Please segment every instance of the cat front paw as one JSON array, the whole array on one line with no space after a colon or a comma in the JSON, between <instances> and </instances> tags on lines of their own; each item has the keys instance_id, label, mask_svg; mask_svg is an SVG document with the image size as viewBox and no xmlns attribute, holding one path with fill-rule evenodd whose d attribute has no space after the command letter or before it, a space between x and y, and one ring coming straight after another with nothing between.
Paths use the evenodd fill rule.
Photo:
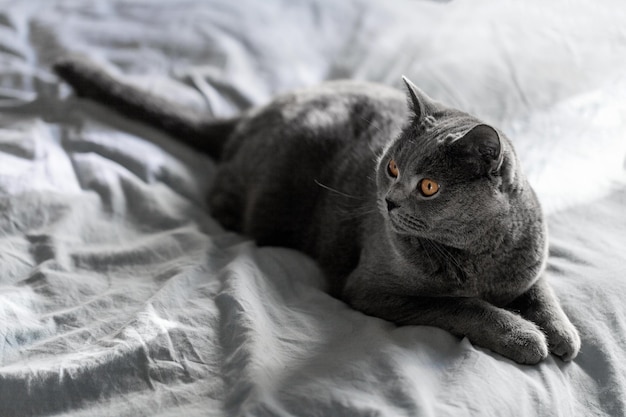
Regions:
<instances>
[{"instance_id":1,"label":"cat front paw","mask_svg":"<svg viewBox=\"0 0 626 417\"><path fill-rule=\"evenodd\" d=\"M542 324L543 329L547 337L550 352L559 357L565 361L571 361L576 357L580 350L581 346L581 340L577 329L567 320L555 319L555 320Z\"/></svg>"},{"instance_id":2,"label":"cat front paw","mask_svg":"<svg viewBox=\"0 0 626 417\"><path fill-rule=\"evenodd\" d=\"M545 359L548 355L548 347L544 333L532 323L529 322L522 326L512 329L503 335L501 351L501 354L521 364L536 364Z\"/></svg>"}]
</instances>

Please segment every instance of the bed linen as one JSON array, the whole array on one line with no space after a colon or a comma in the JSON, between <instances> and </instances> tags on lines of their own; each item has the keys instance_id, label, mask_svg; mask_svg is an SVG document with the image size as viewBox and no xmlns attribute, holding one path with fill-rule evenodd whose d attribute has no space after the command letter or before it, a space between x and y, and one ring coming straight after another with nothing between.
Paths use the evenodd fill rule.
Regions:
<instances>
[{"instance_id":1,"label":"bed linen","mask_svg":"<svg viewBox=\"0 0 626 417\"><path fill-rule=\"evenodd\" d=\"M0 416L626 416L626 28L626 8L620 0L526 1L477 0L372 2L366 1L93 0L0 0ZM358 313L325 293L324 279L312 259L289 249L257 246L251 240L223 229L206 211L205 201L215 164L155 130L73 96L49 69L54 60L70 51L86 54L126 81L213 116L230 116L288 90L335 78L366 79L400 87L403 73L436 99L461 108L501 127L515 142L520 157L549 217L550 257L546 274L583 341L580 355L570 364L552 356L537 366L522 366L434 327L398 326Z\"/></svg>"}]
</instances>

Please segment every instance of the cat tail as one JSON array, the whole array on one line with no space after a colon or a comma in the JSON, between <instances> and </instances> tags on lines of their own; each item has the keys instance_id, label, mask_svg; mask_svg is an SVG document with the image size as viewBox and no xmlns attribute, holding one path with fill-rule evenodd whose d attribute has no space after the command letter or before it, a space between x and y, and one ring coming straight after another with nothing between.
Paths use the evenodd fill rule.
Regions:
<instances>
[{"instance_id":1,"label":"cat tail","mask_svg":"<svg viewBox=\"0 0 626 417\"><path fill-rule=\"evenodd\" d=\"M178 106L164 99L117 80L110 74L93 62L81 56L74 55L55 62L53 69L61 78L71 85L78 96L91 99L113 109L124 116L141 121L158 128L175 137L189 146L214 158L219 159L224 146L238 122L237 118L229 119L207 120L207 116L197 111Z\"/></svg>"}]
</instances>

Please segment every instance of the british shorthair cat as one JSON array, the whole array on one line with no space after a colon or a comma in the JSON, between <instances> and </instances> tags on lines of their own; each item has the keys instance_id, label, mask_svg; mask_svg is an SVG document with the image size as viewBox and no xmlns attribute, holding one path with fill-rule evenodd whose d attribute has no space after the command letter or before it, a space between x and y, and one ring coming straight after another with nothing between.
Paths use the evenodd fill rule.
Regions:
<instances>
[{"instance_id":1,"label":"british shorthair cat","mask_svg":"<svg viewBox=\"0 0 626 417\"><path fill-rule=\"evenodd\" d=\"M522 364L534 364L547 357L549 351L567 361L575 358L580 348L580 337L560 306L543 273L547 256L547 230L539 202L523 173L510 140L503 133L468 114L433 101L405 77L407 95L389 87L357 81L335 81L279 96L265 106L246 111L234 119L214 120L127 85L83 57L72 56L58 62L54 70L71 85L79 96L91 98L124 114L163 129L185 143L214 157L218 161L216 178L208 200L210 213L227 228L254 238L261 245L279 245L297 249L315 258L328 278L331 293L361 312L402 325L434 325Z\"/></svg>"}]
</instances>

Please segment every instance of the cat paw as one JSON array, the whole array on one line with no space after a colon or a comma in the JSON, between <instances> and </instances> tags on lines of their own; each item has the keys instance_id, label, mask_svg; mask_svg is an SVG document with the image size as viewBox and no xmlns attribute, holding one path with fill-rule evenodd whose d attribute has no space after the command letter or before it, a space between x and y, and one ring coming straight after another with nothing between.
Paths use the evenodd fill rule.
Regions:
<instances>
[{"instance_id":1,"label":"cat paw","mask_svg":"<svg viewBox=\"0 0 626 417\"><path fill-rule=\"evenodd\" d=\"M499 353L509 358L518 363L531 365L536 364L545 359L548 355L548 347L546 337L542 331L532 323L528 322L521 326L510 330L503 336L502 343Z\"/></svg>"},{"instance_id":2,"label":"cat paw","mask_svg":"<svg viewBox=\"0 0 626 417\"><path fill-rule=\"evenodd\" d=\"M565 361L570 361L574 359L580 351L581 345L581 340L577 330L569 321L559 320L555 320L543 325L544 332L546 333L550 352L559 357Z\"/></svg>"}]
</instances>

